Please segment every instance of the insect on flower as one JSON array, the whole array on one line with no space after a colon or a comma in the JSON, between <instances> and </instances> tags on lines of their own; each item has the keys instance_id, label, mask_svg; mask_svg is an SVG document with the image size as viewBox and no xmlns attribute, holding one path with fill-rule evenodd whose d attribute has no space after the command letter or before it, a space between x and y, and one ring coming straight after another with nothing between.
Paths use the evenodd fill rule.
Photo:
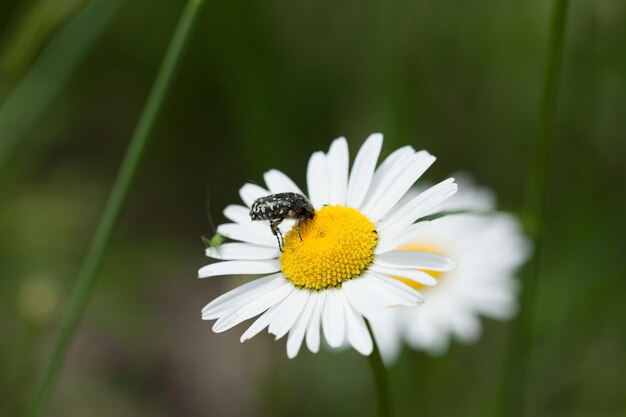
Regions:
<instances>
[{"instance_id":1,"label":"insect on flower","mask_svg":"<svg viewBox=\"0 0 626 417\"><path fill-rule=\"evenodd\" d=\"M416 307L423 299L418 291L397 278L432 286L438 281L423 270L440 272L451 271L454 261L436 253L398 249L422 235L429 223L418 221L430 213L457 191L457 185L451 177L413 197L406 195L410 188L436 159L430 153L405 146L393 152L378 166L378 159L383 143L382 134L372 134L360 148L350 169L347 139L340 138L333 141L327 153L320 151L313 153L307 166L307 195L286 175L274 168L263 175L267 187L246 183L239 191L245 205L228 205L224 211L225 217L233 222L220 225L216 231L234 241L221 244L222 256L212 249L207 251L208 256L218 260L199 269L197 277L204 278L221 275L263 275L217 298L202 309L203 320L215 320L213 332L224 332L249 319L258 316L241 337L242 343L266 329L278 338L287 337L287 357L296 357L305 340L310 352L319 352L322 338L334 349L349 344L362 355L370 355L375 349L364 318L377 316L380 310L389 307ZM286 218L295 224L290 233L277 225ZM257 227L255 220L268 220L272 228ZM296 232L298 223L301 227L301 240ZM276 247L275 239L279 240L280 249Z\"/></svg>"},{"instance_id":2,"label":"insect on flower","mask_svg":"<svg viewBox=\"0 0 626 417\"><path fill-rule=\"evenodd\" d=\"M215 249L219 251L220 246L224 243L225 237L218 233L216 229L212 219L209 201L207 196L207 217L212 230L214 234L210 239L204 236L201 236L201 239L205 245L207 249Z\"/></svg>"},{"instance_id":3,"label":"insect on flower","mask_svg":"<svg viewBox=\"0 0 626 417\"><path fill-rule=\"evenodd\" d=\"M258 220L269 220L272 233L277 237L279 248L282 253L283 243L283 237L278 227L283 220L288 219L295 219L299 237L301 241L300 226L303 221L314 218L315 209L309 199L303 195L291 192L274 194L256 199L251 207L250 216L253 221Z\"/></svg>"}]
</instances>

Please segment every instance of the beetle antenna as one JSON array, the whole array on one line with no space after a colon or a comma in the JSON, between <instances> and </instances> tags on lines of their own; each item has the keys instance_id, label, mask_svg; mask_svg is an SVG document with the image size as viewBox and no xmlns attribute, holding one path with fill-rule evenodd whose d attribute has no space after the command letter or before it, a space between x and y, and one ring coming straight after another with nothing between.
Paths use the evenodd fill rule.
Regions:
<instances>
[{"instance_id":1,"label":"beetle antenna","mask_svg":"<svg viewBox=\"0 0 626 417\"><path fill-rule=\"evenodd\" d=\"M210 226L214 234L218 233L217 232L215 225L212 218L210 200L210 187L207 183L206 190L207 188L206 197L206 202L207 216L209 223Z\"/></svg>"},{"instance_id":2,"label":"beetle antenna","mask_svg":"<svg viewBox=\"0 0 626 417\"><path fill-rule=\"evenodd\" d=\"M210 200L209 196L210 194L208 184L207 186L207 195L206 199L207 209L207 216L210 226L213 231L213 235L210 239L205 237L201 236L201 238L207 248L211 248L216 249L220 254L220 247L224 240L224 236L223 236L218 233L212 218L211 210L210 205Z\"/></svg>"}]
</instances>

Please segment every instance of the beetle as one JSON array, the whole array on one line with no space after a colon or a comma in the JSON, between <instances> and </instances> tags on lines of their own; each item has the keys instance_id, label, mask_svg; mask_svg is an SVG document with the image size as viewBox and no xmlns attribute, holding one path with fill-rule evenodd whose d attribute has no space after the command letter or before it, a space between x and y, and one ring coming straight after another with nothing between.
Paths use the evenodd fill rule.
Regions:
<instances>
[{"instance_id":1,"label":"beetle","mask_svg":"<svg viewBox=\"0 0 626 417\"><path fill-rule=\"evenodd\" d=\"M260 220L269 220L271 231L277 238L280 251L282 252L284 240L282 235L278 227L283 220L288 219L295 219L299 237L302 242L302 237L300 231L300 226L302 222L308 219L313 219L315 212L313 205L307 197L301 194L290 192L273 194L256 199L252 205L250 211L250 216L253 221Z\"/></svg>"}]
</instances>

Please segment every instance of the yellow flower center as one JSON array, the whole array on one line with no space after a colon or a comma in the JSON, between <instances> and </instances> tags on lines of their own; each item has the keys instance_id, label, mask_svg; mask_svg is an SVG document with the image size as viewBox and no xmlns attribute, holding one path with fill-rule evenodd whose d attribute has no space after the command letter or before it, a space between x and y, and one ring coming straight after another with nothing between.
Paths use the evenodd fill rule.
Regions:
<instances>
[{"instance_id":1,"label":"yellow flower center","mask_svg":"<svg viewBox=\"0 0 626 417\"><path fill-rule=\"evenodd\" d=\"M414 244L412 245L405 246L399 249L434 253L436 254L443 255L440 251L428 246L422 246ZM419 283L415 281L404 278L393 276L395 278L409 286L419 291L423 291L429 288L430 286ZM443 272L422 269L420 270L427 273L439 281Z\"/></svg>"},{"instance_id":2,"label":"yellow flower center","mask_svg":"<svg viewBox=\"0 0 626 417\"><path fill-rule=\"evenodd\" d=\"M295 225L285 237L283 251L280 257L283 274L296 285L312 289L320 289L339 286L342 282L359 276L372 261L378 237L374 223L356 209L342 206L326 206L315 212L314 218L300 223L302 241Z\"/></svg>"}]
</instances>

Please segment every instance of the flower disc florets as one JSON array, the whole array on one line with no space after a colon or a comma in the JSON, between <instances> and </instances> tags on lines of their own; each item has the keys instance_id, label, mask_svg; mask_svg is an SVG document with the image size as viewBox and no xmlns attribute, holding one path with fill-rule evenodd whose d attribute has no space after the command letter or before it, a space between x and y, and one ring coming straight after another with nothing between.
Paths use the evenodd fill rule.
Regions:
<instances>
[{"instance_id":1,"label":"flower disc florets","mask_svg":"<svg viewBox=\"0 0 626 417\"><path fill-rule=\"evenodd\" d=\"M320 289L339 286L342 282L359 276L371 263L373 259L378 236L374 223L356 209L337 205L338 206L326 206L317 211L314 218L301 224L301 239L295 227L285 236L284 251L280 258L283 274L296 285L311 289Z\"/></svg>"}]
</instances>

